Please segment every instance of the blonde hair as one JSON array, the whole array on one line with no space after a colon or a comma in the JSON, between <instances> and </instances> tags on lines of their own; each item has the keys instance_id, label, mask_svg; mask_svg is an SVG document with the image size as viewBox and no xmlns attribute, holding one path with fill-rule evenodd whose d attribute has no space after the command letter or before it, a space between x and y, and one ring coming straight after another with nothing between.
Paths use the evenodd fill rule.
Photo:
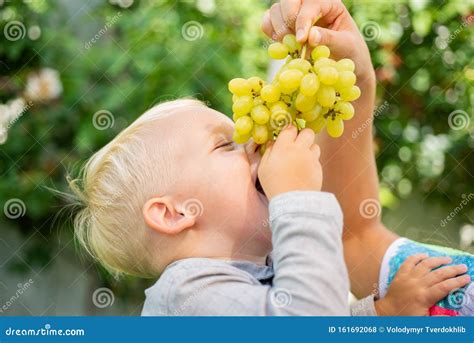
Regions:
<instances>
[{"instance_id":1,"label":"blonde hair","mask_svg":"<svg viewBox=\"0 0 474 343\"><path fill-rule=\"evenodd\" d=\"M156 261L156 255L160 251L153 251L150 246L148 236L151 232L146 226L142 213L142 207L149 197L164 191L173 184L171 178L176 167L169 163L171 140L156 141L156 124L152 129L150 123L168 117L189 107L206 106L196 99L179 99L157 105L141 115L138 119L92 156L83 167L78 178L74 179L68 178L68 182L73 194L71 195L80 208L74 219L74 229L75 235L81 246L110 272L118 276L122 273L144 277L155 277L160 271ZM153 144L147 143L146 137L154 139ZM168 131L168 137L172 137Z\"/></svg>"}]
</instances>

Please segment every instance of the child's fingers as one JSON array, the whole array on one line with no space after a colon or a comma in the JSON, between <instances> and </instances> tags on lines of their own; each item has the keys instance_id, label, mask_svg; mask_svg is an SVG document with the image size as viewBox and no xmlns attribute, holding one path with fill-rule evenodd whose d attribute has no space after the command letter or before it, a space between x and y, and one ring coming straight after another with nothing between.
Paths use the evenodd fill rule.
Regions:
<instances>
[{"instance_id":1,"label":"child's fingers","mask_svg":"<svg viewBox=\"0 0 474 343\"><path fill-rule=\"evenodd\" d=\"M434 304L442 299L448 295L453 290L464 286L471 282L471 279L469 275L464 275L453 278L441 282L433 286L428 289L428 296L427 300L430 304Z\"/></svg>"},{"instance_id":2,"label":"child's fingers","mask_svg":"<svg viewBox=\"0 0 474 343\"><path fill-rule=\"evenodd\" d=\"M447 279L452 278L458 275L464 274L467 270L467 265L463 264L452 266L445 266L430 272L425 278L428 286L431 286Z\"/></svg>"},{"instance_id":3,"label":"child's fingers","mask_svg":"<svg viewBox=\"0 0 474 343\"><path fill-rule=\"evenodd\" d=\"M265 147L265 151L262 157L261 164L265 159L266 161L269 157L273 149L274 143L274 141L272 140L267 142Z\"/></svg>"},{"instance_id":4,"label":"child's fingers","mask_svg":"<svg viewBox=\"0 0 474 343\"><path fill-rule=\"evenodd\" d=\"M300 11L296 19L295 31L296 33L296 38L300 43L304 43L308 38L309 30L316 22L320 16L320 11L321 11L319 2L313 1L304 1Z\"/></svg>"},{"instance_id":5,"label":"child's fingers","mask_svg":"<svg viewBox=\"0 0 474 343\"><path fill-rule=\"evenodd\" d=\"M284 145L291 143L292 143L296 140L297 134L297 130L295 126L293 125L289 125L289 126L283 129L279 134L277 138L275 143L277 146Z\"/></svg>"},{"instance_id":6,"label":"child's fingers","mask_svg":"<svg viewBox=\"0 0 474 343\"><path fill-rule=\"evenodd\" d=\"M270 11L268 9L264 14L262 18L262 23L261 28L264 33L270 38L272 38L273 32L273 28L270 15Z\"/></svg>"},{"instance_id":7,"label":"child's fingers","mask_svg":"<svg viewBox=\"0 0 474 343\"><path fill-rule=\"evenodd\" d=\"M299 133L296 139L296 143L300 144L302 146L310 148L311 146L314 142L315 138L315 134L313 130L306 128Z\"/></svg>"},{"instance_id":8,"label":"child's fingers","mask_svg":"<svg viewBox=\"0 0 474 343\"><path fill-rule=\"evenodd\" d=\"M320 155L320 146L316 143L314 143L310 148L311 151L316 154L318 159L319 159Z\"/></svg>"},{"instance_id":9,"label":"child's fingers","mask_svg":"<svg viewBox=\"0 0 474 343\"><path fill-rule=\"evenodd\" d=\"M419 253L421 254L416 254L408 257L399 268L399 272L404 273L408 272L414 268L419 262L428 257L428 255L423 253Z\"/></svg>"},{"instance_id":10,"label":"child's fingers","mask_svg":"<svg viewBox=\"0 0 474 343\"><path fill-rule=\"evenodd\" d=\"M281 10L280 4L273 4L270 9L270 15L271 21L273 28L272 38L277 40L281 40L286 34L291 33L284 20L282 15Z\"/></svg>"},{"instance_id":11,"label":"child's fingers","mask_svg":"<svg viewBox=\"0 0 474 343\"><path fill-rule=\"evenodd\" d=\"M439 267L442 265L451 263L453 259L448 256L437 256L435 257L431 257L427 258L422 261L416 266L416 270L418 275L424 275L432 271L432 269Z\"/></svg>"}]
</instances>

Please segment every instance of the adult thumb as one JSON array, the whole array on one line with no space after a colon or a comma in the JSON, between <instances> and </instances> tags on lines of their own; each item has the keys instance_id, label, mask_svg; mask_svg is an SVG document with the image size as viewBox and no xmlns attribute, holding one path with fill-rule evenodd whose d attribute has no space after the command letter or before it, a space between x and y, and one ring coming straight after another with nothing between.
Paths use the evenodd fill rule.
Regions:
<instances>
[{"instance_id":1,"label":"adult thumb","mask_svg":"<svg viewBox=\"0 0 474 343\"><path fill-rule=\"evenodd\" d=\"M351 47L347 45L351 43L348 42L348 36L345 32L341 31L337 31L316 26L313 26L310 30L308 40L309 45L313 47L319 45L324 45L328 46L332 54L338 57L342 57L347 54L348 49L351 49Z\"/></svg>"}]
</instances>

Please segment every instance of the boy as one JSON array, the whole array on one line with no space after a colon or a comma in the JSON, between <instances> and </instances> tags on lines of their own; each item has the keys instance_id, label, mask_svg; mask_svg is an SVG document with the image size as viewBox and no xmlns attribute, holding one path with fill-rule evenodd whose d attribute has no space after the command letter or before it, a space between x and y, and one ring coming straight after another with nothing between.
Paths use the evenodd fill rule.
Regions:
<instances>
[{"instance_id":1,"label":"boy","mask_svg":"<svg viewBox=\"0 0 474 343\"><path fill-rule=\"evenodd\" d=\"M111 271L151 277L161 276L157 283L148 290L143 315L349 315L348 299L349 284L342 252L342 212L333 194L321 192L322 177L318 145L314 144L314 133L307 129L297 135L295 127L286 128L261 158L254 143L244 147L232 143L233 124L230 119L194 100L180 100L156 106L143 115L91 158L85 167L82 180L71 181L71 187L85 206L75 219L76 235L92 255ZM446 278L434 278L430 285L420 282L431 270L415 264L425 256L418 256L409 261L406 275L417 288L437 287L438 291L429 302L433 303L447 292L440 287ZM375 314L372 298L354 308L354 313ZM451 277L461 272L462 266L445 267ZM449 262L446 258L430 261L436 267ZM413 300L414 304L427 309L428 303ZM273 247L273 265L267 258ZM395 284L402 288L407 283L405 279ZM414 288L405 289L405 294L411 294ZM391 303L390 293L384 300Z\"/></svg>"},{"instance_id":2,"label":"boy","mask_svg":"<svg viewBox=\"0 0 474 343\"><path fill-rule=\"evenodd\" d=\"M375 99L375 77L368 49L355 23L341 1L333 0L283 0L279 3L274 4L264 17L261 29L270 37L278 40L287 33L295 32L300 43L306 42L311 46L323 44L328 46L335 58L350 58L355 62L358 84L362 91L362 95L355 103L356 116L345 124L345 134L336 141L323 132L317 138L322 150L321 161L325 175L323 190L334 193L340 202L344 215L344 228L343 237L345 258L349 271L353 293L361 298L375 291L383 296L402 262L410 255L417 253L425 253L431 256L450 255L454 263L463 263L467 265L470 278L474 277L474 257L470 254L454 250L420 244L397 236L384 227L379 216L364 216L363 204L367 203L378 204L378 185L376 165L374 161L371 126L364 130L353 140L349 134L371 122ZM474 288L472 284L455 292L431 309L431 314L458 315L474 315ZM400 307L396 314L405 314L404 308ZM384 313L381 307L379 313Z\"/></svg>"}]
</instances>

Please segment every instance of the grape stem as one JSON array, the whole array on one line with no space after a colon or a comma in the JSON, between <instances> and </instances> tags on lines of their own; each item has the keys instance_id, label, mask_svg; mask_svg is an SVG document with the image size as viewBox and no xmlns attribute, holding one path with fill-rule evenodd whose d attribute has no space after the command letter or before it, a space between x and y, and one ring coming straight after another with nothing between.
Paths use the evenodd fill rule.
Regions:
<instances>
[{"instance_id":1,"label":"grape stem","mask_svg":"<svg viewBox=\"0 0 474 343\"><path fill-rule=\"evenodd\" d=\"M305 43L302 48L300 57L304 59L305 59L306 55L306 49L307 47Z\"/></svg>"}]
</instances>

